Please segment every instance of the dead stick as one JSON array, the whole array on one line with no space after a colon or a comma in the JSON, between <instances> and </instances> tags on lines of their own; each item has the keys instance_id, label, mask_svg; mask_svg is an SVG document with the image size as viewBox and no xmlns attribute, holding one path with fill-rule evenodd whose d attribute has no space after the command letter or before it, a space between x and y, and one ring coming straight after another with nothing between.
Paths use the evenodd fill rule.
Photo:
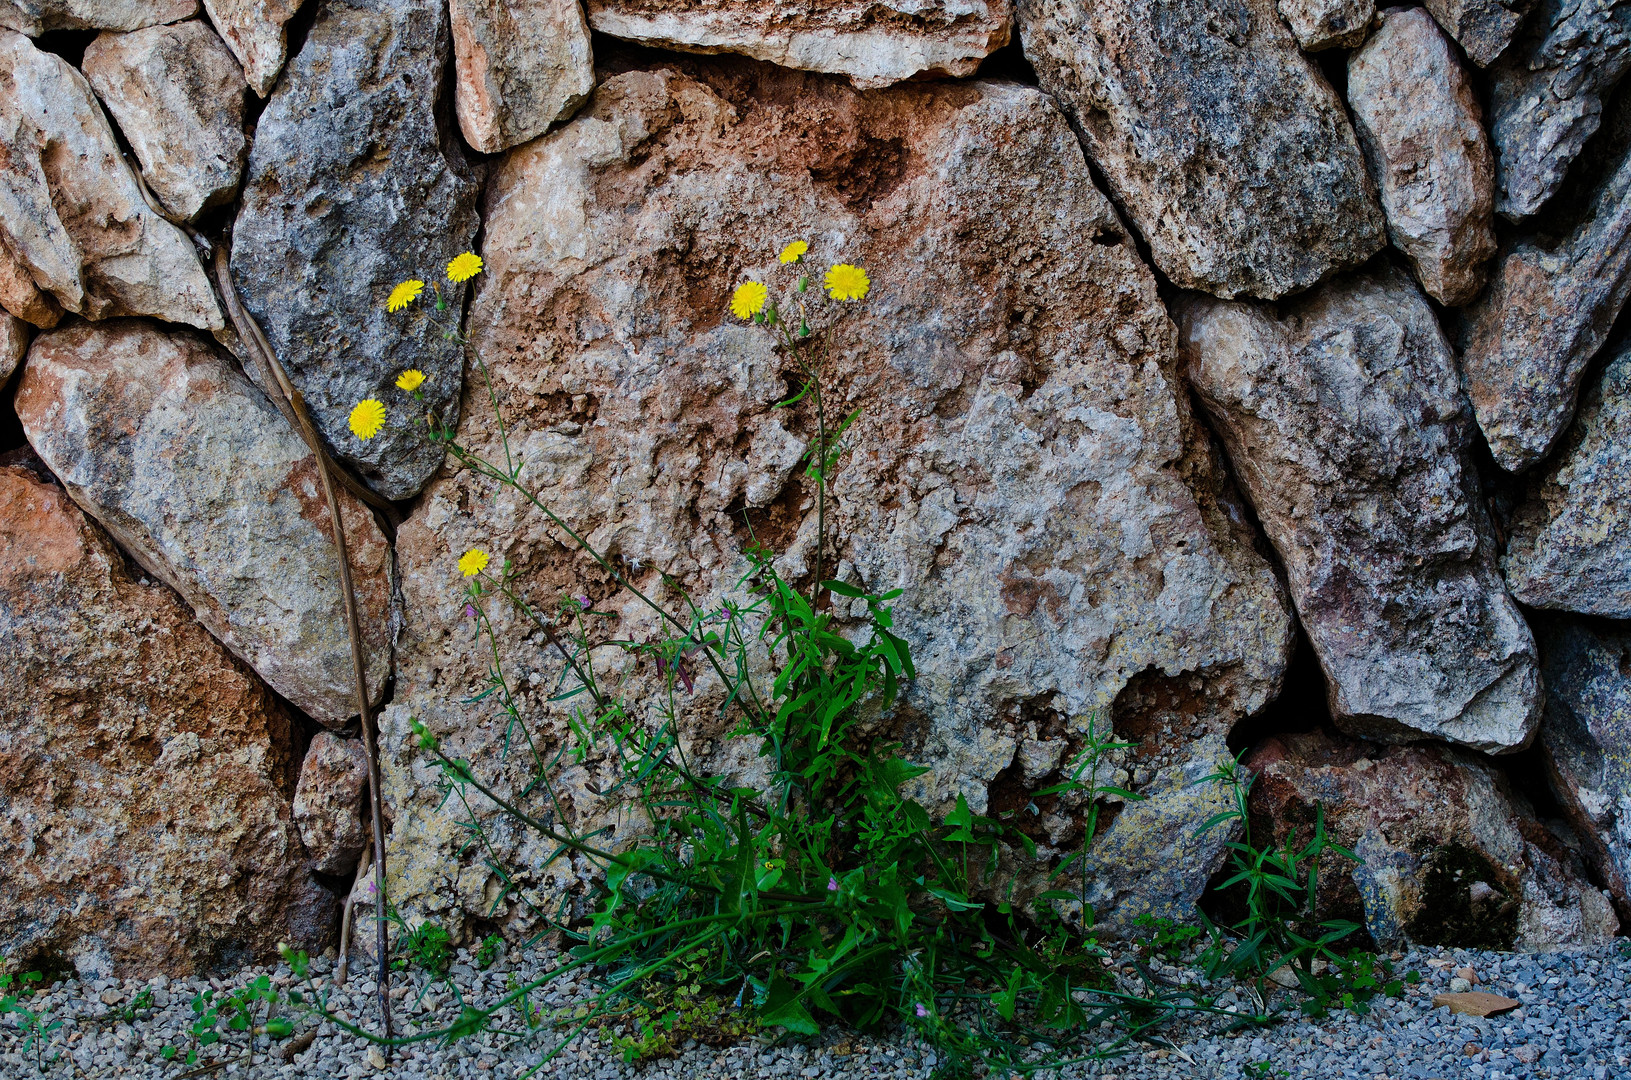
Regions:
<instances>
[{"instance_id":1,"label":"dead stick","mask_svg":"<svg viewBox=\"0 0 1631 1080\"><path fill-rule=\"evenodd\" d=\"M364 848L355 873L352 887L346 898L343 910L342 926L339 947L339 957L334 979L337 985L344 986L347 980L349 961L349 951L356 891L366 876L371 863L371 849Z\"/></svg>"}]
</instances>

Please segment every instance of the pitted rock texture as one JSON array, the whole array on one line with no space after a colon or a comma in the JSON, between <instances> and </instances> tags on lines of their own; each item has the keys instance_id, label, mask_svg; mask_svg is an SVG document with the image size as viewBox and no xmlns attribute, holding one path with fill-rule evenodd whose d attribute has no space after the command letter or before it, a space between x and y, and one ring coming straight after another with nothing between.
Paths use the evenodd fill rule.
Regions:
<instances>
[{"instance_id":1,"label":"pitted rock texture","mask_svg":"<svg viewBox=\"0 0 1631 1080\"><path fill-rule=\"evenodd\" d=\"M315 869L328 874L344 874L354 868L369 838L362 814L368 781L368 760L361 739L348 739L323 730L314 736L301 763L292 808L306 850L310 853Z\"/></svg>"},{"instance_id":2,"label":"pitted rock texture","mask_svg":"<svg viewBox=\"0 0 1631 1080\"><path fill-rule=\"evenodd\" d=\"M39 289L29 271L14 258L7 249L3 229L0 229L0 307L20 319L41 328L54 327L63 315L62 308L51 295Z\"/></svg>"},{"instance_id":3,"label":"pitted rock texture","mask_svg":"<svg viewBox=\"0 0 1631 1080\"><path fill-rule=\"evenodd\" d=\"M1348 63L1348 98L1367 163L1379 191L1392 243L1409 258L1424 289L1443 304L1456 307L1474 299L1485 284L1488 260L1495 254L1493 159L1481 124L1478 100L1454 51L1432 18L1422 9L1395 9L1384 12L1377 30Z\"/></svg>"},{"instance_id":4,"label":"pitted rock texture","mask_svg":"<svg viewBox=\"0 0 1631 1080\"><path fill-rule=\"evenodd\" d=\"M445 8L404 0L322 0L316 22L258 123L233 239L232 270L245 305L261 325L335 455L387 499L411 498L438 468L445 450L427 438L423 420L427 409L456 424L463 365L461 349L407 314L385 311L390 290L404 279L441 280L448 260L471 246L478 225L475 188L460 159L446 157L435 113L447 66L448 30ZM385 402L390 410L383 431L365 442L352 435L347 420L356 403L368 397ZM412 367L426 373L421 406L393 386L399 372Z\"/></svg>"},{"instance_id":5,"label":"pitted rock texture","mask_svg":"<svg viewBox=\"0 0 1631 1080\"><path fill-rule=\"evenodd\" d=\"M202 0L212 22L241 65L245 80L258 96L265 98L271 91L284 64L287 48L286 24L300 8L302 0Z\"/></svg>"},{"instance_id":6,"label":"pitted rock texture","mask_svg":"<svg viewBox=\"0 0 1631 1080\"><path fill-rule=\"evenodd\" d=\"M859 88L878 88L920 75L964 77L973 75L982 59L1009 43L1012 31L1012 0L815 0L805 3L782 2L745 5L727 0L586 0L588 22L599 33L651 46L707 53L738 53L789 68L845 75Z\"/></svg>"},{"instance_id":7,"label":"pitted rock texture","mask_svg":"<svg viewBox=\"0 0 1631 1080\"><path fill-rule=\"evenodd\" d=\"M1275 736L1256 749L1245 762L1257 774L1250 800L1254 842L1265 847L1294 837L1298 847L1309 839L1320 807L1330 838L1361 857L1357 866L1333 856L1321 875L1323 916L1360 920L1382 947L1412 944L1546 951L1598 946L1612 940L1619 926L1611 902L1588 881L1571 832L1548 827L1494 768L1467 753L1439 746L1383 747L1318 733Z\"/></svg>"},{"instance_id":8,"label":"pitted rock texture","mask_svg":"<svg viewBox=\"0 0 1631 1080\"><path fill-rule=\"evenodd\" d=\"M1500 57L1512 40L1534 0L1426 0L1425 6L1442 28L1461 45L1470 59L1480 67L1487 67Z\"/></svg>"},{"instance_id":9,"label":"pitted rock texture","mask_svg":"<svg viewBox=\"0 0 1631 1080\"><path fill-rule=\"evenodd\" d=\"M1621 904L1631 906L1631 635L1625 627L1558 618L1541 620L1537 630L1547 691L1547 711L1540 738L1555 794L1583 841L1587 853L1609 890Z\"/></svg>"},{"instance_id":10,"label":"pitted rock texture","mask_svg":"<svg viewBox=\"0 0 1631 1080\"><path fill-rule=\"evenodd\" d=\"M59 328L35 338L16 397L17 412L29 441L74 497L147 571L177 589L204 626L286 698L319 721L337 726L356 713L351 658L327 510L315 464L300 438L255 388L226 364L214 343L133 320ZM363 632L370 694L377 701L390 674L390 548L364 506L340 492Z\"/></svg>"},{"instance_id":11,"label":"pitted rock texture","mask_svg":"<svg viewBox=\"0 0 1631 1080\"><path fill-rule=\"evenodd\" d=\"M1531 606L1631 620L1631 349L1620 353L1583 397L1581 409L1555 460L1531 480L1527 497L1514 515L1504 564L1507 580L1515 597Z\"/></svg>"},{"instance_id":12,"label":"pitted rock texture","mask_svg":"<svg viewBox=\"0 0 1631 1080\"><path fill-rule=\"evenodd\" d=\"M207 23L195 20L172 26L155 27L126 34L103 33L87 47L81 67L85 75L119 125L141 164L142 177L171 215L192 221L203 211L232 201L240 184L248 145L243 131L246 87L239 64Z\"/></svg>"},{"instance_id":13,"label":"pitted rock texture","mask_svg":"<svg viewBox=\"0 0 1631 1080\"><path fill-rule=\"evenodd\" d=\"M290 718L268 691L195 622L190 611L165 586L131 580L120 552L61 490L22 468L0 467L0 684L0 838L8 852L0 864L0 951L25 967L53 957L68 959L84 978L208 972L221 963L274 959L279 940L319 951L331 942L335 898L313 881L285 792L292 777Z\"/></svg>"},{"instance_id":14,"label":"pitted rock texture","mask_svg":"<svg viewBox=\"0 0 1631 1080\"><path fill-rule=\"evenodd\" d=\"M1497 211L1514 221L1535 213L1559 188L1570 165L1600 125L1604 99L1631 64L1631 0L1540 0L1527 28L1491 72L1489 121L1497 156Z\"/></svg>"},{"instance_id":15,"label":"pitted rock texture","mask_svg":"<svg viewBox=\"0 0 1631 1080\"><path fill-rule=\"evenodd\" d=\"M1526 746L1540 716L1535 643L1497 571L1494 539L1468 449L1471 425L1454 358L1429 305L1401 271L1387 269L1335 281L1296 302L1278 307L1193 297L1179 309L1181 343L1192 382L1267 533L1284 563L1298 613L1327 678L1333 717L1348 732L1393 742L1432 736L1493 753Z\"/></svg>"},{"instance_id":16,"label":"pitted rock texture","mask_svg":"<svg viewBox=\"0 0 1631 1080\"><path fill-rule=\"evenodd\" d=\"M1375 0L1278 0L1277 8L1299 44L1306 52L1316 52L1335 47L1351 48L1360 44L1365 38L1376 12Z\"/></svg>"},{"instance_id":17,"label":"pitted rock texture","mask_svg":"<svg viewBox=\"0 0 1631 1080\"><path fill-rule=\"evenodd\" d=\"M1562 238L1540 232L1517 241L1498 259L1488 291L1466 314L1461 351L1466 386L1480 426L1498 465L1516 473L1548 457L1570 422L1583 372L1605 341L1631 290L1631 158L1629 154L1588 199L1579 222Z\"/></svg>"},{"instance_id":18,"label":"pitted rock texture","mask_svg":"<svg viewBox=\"0 0 1631 1080\"><path fill-rule=\"evenodd\" d=\"M1292 38L1270 0L1246 0L1222 10L1208 0L1179 0L1154 6L1123 0L1019 0L1016 13L1026 56L1035 66L1043 89L1055 96L1080 128L1089 154L1149 245L1157 267L1176 284L1226 297L1245 295L1272 298L1305 289L1333 272L1365 261L1385 244L1384 222L1342 102Z\"/></svg>"},{"instance_id":19,"label":"pitted rock texture","mask_svg":"<svg viewBox=\"0 0 1631 1080\"><path fill-rule=\"evenodd\" d=\"M593 90L594 76L588 27L578 0L450 0L449 8L456 69L455 102L460 128L468 144L482 153L497 153L533 138L577 109Z\"/></svg>"},{"instance_id":20,"label":"pitted rock texture","mask_svg":"<svg viewBox=\"0 0 1631 1080\"><path fill-rule=\"evenodd\" d=\"M29 328L23 321L5 313L0 313L0 385L4 384L16 370L26 353L29 340Z\"/></svg>"},{"instance_id":21,"label":"pitted rock texture","mask_svg":"<svg viewBox=\"0 0 1631 1080\"><path fill-rule=\"evenodd\" d=\"M912 644L919 679L880 735L933 769L918 794L932 808L962 793L976 809L1000 800L999 774L1080 747L1090 713L1146 717L1128 782L1153 795L1140 814L1164 813L1163 832L1114 824L1095 851L1116 895L1098 914L1109 925L1150 909L1186 918L1212 867L1186 857L1195 828L1216 808L1184 783L1223 760L1228 727L1273 696L1290 653L1287 606L1174 376L1174 331L1132 243L1091 178L1065 117L1036 89L1000 83L910 85L858 94L840 81L737 61L695 62L612 75L572 123L509 154L488 189L485 273L468 321L474 350L488 365L538 497L651 588L670 573L706 605L732 593L745 567L746 519L792 577L813 573L817 506L797 464L815 428L809 403L776 410L796 378L765 332L728 315L730 290L746 277L790 289L798 269L777 266L777 251L792 239L810 240L809 273L844 260L873 271L866 301L845 305L826 380L832 410L860 408L827 510L831 538L822 573L880 590L900 588L895 626ZM447 737L448 752L491 763L504 730L489 706L461 705L488 672L453 562L471 545L511 561L522 588L548 610L561 595L591 594L598 609L618 611L617 635L639 639L658 629L541 515L461 471L436 480L399 534L406 624L396 696L384 719L385 792L394 818L392 890L401 903L478 915L489 874L458 850L457 816L437 809L429 765L406 747L410 714ZM542 706L555 661L496 606L507 670L526 675L522 714L553 740L565 737L565 717ZM703 675L689 751L731 776L763 772L756 746L730 741L708 709L720 687ZM502 454L484 387L468 386L459 441L484 455ZM575 820L615 821L589 765L558 780ZM1129 685L1156 679L1183 686L1173 721L1128 704ZM1064 812L1049 827L1060 845L1081 834L1080 813ZM546 853L496 821L502 849ZM526 889L560 890L572 877L560 868ZM601 649L596 662L632 673L632 659Z\"/></svg>"},{"instance_id":22,"label":"pitted rock texture","mask_svg":"<svg viewBox=\"0 0 1631 1080\"><path fill-rule=\"evenodd\" d=\"M210 285L187 237L147 205L101 109L84 77L59 56L39 50L24 36L0 29L0 150L8 164L0 174L0 238L14 259L65 309L95 320L123 315L151 315L200 328L219 329L225 324Z\"/></svg>"},{"instance_id":23,"label":"pitted rock texture","mask_svg":"<svg viewBox=\"0 0 1631 1080\"><path fill-rule=\"evenodd\" d=\"M99 29L129 31L188 18L198 11L198 0L0 0L0 26L35 38L49 31Z\"/></svg>"}]
</instances>

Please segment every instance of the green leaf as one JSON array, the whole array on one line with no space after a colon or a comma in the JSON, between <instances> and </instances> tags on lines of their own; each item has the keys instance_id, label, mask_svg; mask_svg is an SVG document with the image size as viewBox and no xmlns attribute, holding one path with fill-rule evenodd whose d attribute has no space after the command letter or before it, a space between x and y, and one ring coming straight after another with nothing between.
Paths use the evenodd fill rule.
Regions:
<instances>
[{"instance_id":1,"label":"green leaf","mask_svg":"<svg viewBox=\"0 0 1631 1080\"><path fill-rule=\"evenodd\" d=\"M765 1024L782 1026L792 1033L804 1035L818 1035L821 1029L802 1002L805 990L778 974L772 977L765 1003L760 1009L760 1019Z\"/></svg>"}]
</instances>

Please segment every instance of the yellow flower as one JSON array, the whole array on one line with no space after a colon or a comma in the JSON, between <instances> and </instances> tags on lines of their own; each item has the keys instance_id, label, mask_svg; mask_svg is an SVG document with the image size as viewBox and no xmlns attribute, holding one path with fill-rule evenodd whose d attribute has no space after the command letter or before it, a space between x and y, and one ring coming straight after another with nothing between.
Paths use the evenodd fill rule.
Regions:
<instances>
[{"instance_id":1,"label":"yellow flower","mask_svg":"<svg viewBox=\"0 0 1631 1080\"><path fill-rule=\"evenodd\" d=\"M389 295L387 302L388 312L396 312L404 308L417 299L425 286L425 282L415 279L411 279L402 282L395 286Z\"/></svg>"},{"instance_id":2,"label":"yellow flower","mask_svg":"<svg viewBox=\"0 0 1631 1080\"><path fill-rule=\"evenodd\" d=\"M466 281L480 273L484 268L483 259L471 252L466 252L455 257L447 266L447 278L454 283L460 283Z\"/></svg>"},{"instance_id":3,"label":"yellow flower","mask_svg":"<svg viewBox=\"0 0 1631 1080\"><path fill-rule=\"evenodd\" d=\"M458 568L463 576L471 577L481 572L488 565L489 557L487 553L479 548L471 548L465 552L458 561Z\"/></svg>"},{"instance_id":4,"label":"yellow flower","mask_svg":"<svg viewBox=\"0 0 1631 1080\"><path fill-rule=\"evenodd\" d=\"M416 390L426 380L423 372L417 369L408 369L399 374L395 384L399 389L410 392Z\"/></svg>"},{"instance_id":5,"label":"yellow flower","mask_svg":"<svg viewBox=\"0 0 1631 1080\"><path fill-rule=\"evenodd\" d=\"M870 281L864 269L848 264L840 264L832 267L825 274L824 285L833 299L842 300L854 300L863 299L869 291Z\"/></svg>"},{"instance_id":6,"label":"yellow flower","mask_svg":"<svg viewBox=\"0 0 1631 1080\"><path fill-rule=\"evenodd\" d=\"M350 413L349 424L351 430L358 439L365 440L370 439L381 430L386 416L385 406L378 400L370 398L359 402Z\"/></svg>"},{"instance_id":7,"label":"yellow flower","mask_svg":"<svg viewBox=\"0 0 1631 1080\"><path fill-rule=\"evenodd\" d=\"M737 286L733 293L730 305L731 312L738 318L748 319L764 310L768 297L768 288L759 282L747 281Z\"/></svg>"},{"instance_id":8,"label":"yellow flower","mask_svg":"<svg viewBox=\"0 0 1631 1080\"><path fill-rule=\"evenodd\" d=\"M807 253L809 246L807 242L800 240L789 244L780 252L779 261L784 264L796 263Z\"/></svg>"}]
</instances>

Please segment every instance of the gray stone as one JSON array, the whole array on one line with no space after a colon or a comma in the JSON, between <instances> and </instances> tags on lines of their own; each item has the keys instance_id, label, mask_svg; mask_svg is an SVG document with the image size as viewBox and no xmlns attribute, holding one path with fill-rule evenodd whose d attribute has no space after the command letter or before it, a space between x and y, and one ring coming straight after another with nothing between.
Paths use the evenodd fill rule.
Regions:
<instances>
[{"instance_id":1,"label":"gray stone","mask_svg":"<svg viewBox=\"0 0 1631 1080\"><path fill-rule=\"evenodd\" d=\"M1024 47L1042 83L1072 117L1115 196L1148 242L1156 266L1176 284L1230 298L1243 294L1271 299L1309 287L1335 271L1362 263L1385 244L1384 221L1342 102L1293 40L1270 0L1242 0L1222 8L1208 0L1177 0L1157 5L1121 0L1020 0L1015 10Z\"/></svg>"},{"instance_id":2,"label":"gray stone","mask_svg":"<svg viewBox=\"0 0 1631 1080\"><path fill-rule=\"evenodd\" d=\"M0 313L0 386L3 386L17 368L26 352L29 340L29 326L20 319L5 313Z\"/></svg>"},{"instance_id":3,"label":"gray stone","mask_svg":"<svg viewBox=\"0 0 1631 1080\"><path fill-rule=\"evenodd\" d=\"M3 235L0 235L0 307L16 317L41 328L50 328L60 321L63 314L62 308L50 294L40 290L29 271L14 258L6 247Z\"/></svg>"},{"instance_id":4,"label":"gray stone","mask_svg":"<svg viewBox=\"0 0 1631 1080\"><path fill-rule=\"evenodd\" d=\"M1375 0L1278 0L1277 5L1280 14L1292 32L1301 48L1310 53L1335 47L1352 48L1364 40L1376 13Z\"/></svg>"},{"instance_id":5,"label":"gray stone","mask_svg":"<svg viewBox=\"0 0 1631 1080\"><path fill-rule=\"evenodd\" d=\"M327 511L314 461L302 441L258 391L230 367L214 344L186 333L167 333L137 320L59 328L35 338L16 397L16 410L31 444L76 500L151 573L178 591L212 633L286 698L321 722L338 726L355 713L353 671ZM391 673L391 560L389 547L365 506L342 491L342 506L362 621L368 682L375 701Z\"/></svg>"},{"instance_id":6,"label":"gray stone","mask_svg":"<svg viewBox=\"0 0 1631 1080\"><path fill-rule=\"evenodd\" d=\"M41 290L49 292L62 308L94 320L124 315L151 315L201 328L220 329L224 323L209 282L187 237L149 207L85 78L58 56L39 50L24 36L0 29L0 149L9 166L0 172L0 240Z\"/></svg>"},{"instance_id":7,"label":"gray stone","mask_svg":"<svg viewBox=\"0 0 1631 1080\"><path fill-rule=\"evenodd\" d=\"M113 116L140 161L143 179L171 215L192 221L205 210L231 202L237 191L249 147L243 131L246 86L238 63L205 21L191 21L172 26L155 27L124 34L104 33L88 46L80 67Z\"/></svg>"},{"instance_id":8,"label":"gray stone","mask_svg":"<svg viewBox=\"0 0 1631 1080\"><path fill-rule=\"evenodd\" d=\"M315 869L326 874L342 875L352 871L370 838L363 818L364 800L368 782L368 759L361 740L345 738L324 730L315 734L302 762L292 805L293 816Z\"/></svg>"},{"instance_id":9,"label":"gray stone","mask_svg":"<svg viewBox=\"0 0 1631 1080\"><path fill-rule=\"evenodd\" d=\"M1514 221L1534 213L1558 190L1571 163L1600 124L1604 98L1631 64L1631 0L1542 0L1523 34L1490 71L1490 128L1497 155L1497 211Z\"/></svg>"},{"instance_id":10,"label":"gray stone","mask_svg":"<svg viewBox=\"0 0 1631 1080\"><path fill-rule=\"evenodd\" d=\"M385 303L394 285L406 279L437 281L451 257L468 249L477 230L476 189L460 161L446 158L434 111L447 72L448 28L444 9L407 0L323 0L307 40L259 120L233 239L232 270L247 309L258 319L334 454L386 498L405 499L416 493L441 464L443 449L425 438L425 410L456 423L463 366L462 349L425 327L419 314L433 302L428 294L409 312L387 313ZM352 435L347 420L356 403L372 397L389 405L384 431L365 442ZM392 385L400 371L411 368L425 372L424 405L416 405Z\"/></svg>"},{"instance_id":11,"label":"gray stone","mask_svg":"<svg viewBox=\"0 0 1631 1080\"><path fill-rule=\"evenodd\" d=\"M1195 297L1180 308L1181 342L1191 381L1222 438L1239 478L1286 569L1293 601L1327 678L1334 720L1347 732L1390 741L1438 738L1488 752L1514 751L1531 741L1541 706L1534 641L1497 571L1495 544L1469 450L1471 424L1452 352L1430 307L1404 273L1390 268L1339 280L1281 308Z\"/></svg>"},{"instance_id":12,"label":"gray stone","mask_svg":"<svg viewBox=\"0 0 1631 1080\"><path fill-rule=\"evenodd\" d=\"M1516 33L1534 0L1426 0L1425 6L1442 28L1462 46L1469 58L1480 67L1487 67L1503 53Z\"/></svg>"},{"instance_id":13,"label":"gray stone","mask_svg":"<svg viewBox=\"0 0 1631 1080\"><path fill-rule=\"evenodd\" d=\"M918 75L973 76L981 60L1009 42L1012 29L1012 0L783 0L745 5L722 0L586 0L588 22L597 32L651 46L705 53L735 52L786 67L848 76L857 88L880 88Z\"/></svg>"},{"instance_id":14,"label":"gray stone","mask_svg":"<svg viewBox=\"0 0 1631 1080\"><path fill-rule=\"evenodd\" d=\"M1475 298L1486 282L1488 261L1497 251L1493 225L1493 161L1481 123L1477 98L1453 50L1431 17L1422 8L1384 11L1378 29L1349 61L1348 99L1370 172L1379 190L1391 240L1409 258L1425 290L1446 306L1459 306Z\"/></svg>"},{"instance_id":15,"label":"gray stone","mask_svg":"<svg viewBox=\"0 0 1631 1080\"><path fill-rule=\"evenodd\" d=\"M1497 262L1488 291L1467 313L1462 339L1462 362L1468 394L1495 461L1505 470L1521 471L1548 456L1570 422L1584 369L1604 342L1631 289L1631 158L1630 154L1590 197L1579 223L1561 239L1541 232L1517 240Z\"/></svg>"},{"instance_id":16,"label":"gray stone","mask_svg":"<svg viewBox=\"0 0 1631 1080\"><path fill-rule=\"evenodd\" d=\"M1512 594L1530 606L1631 620L1631 349L1618 355L1582 399L1581 410L1554 460L1530 480L1528 496L1514 514L1504 567Z\"/></svg>"},{"instance_id":17,"label":"gray stone","mask_svg":"<svg viewBox=\"0 0 1631 1080\"><path fill-rule=\"evenodd\" d=\"M497 153L533 138L577 109L595 86L588 27L578 0L451 0L449 5L456 72L456 109L462 134L473 148L484 153Z\"/></svg>"},{"instance_id":18,"label":"gray stone","mask_svg":"<svg viewBox=\"0 0 1631 1080\"><path fill-rule=\"evenodd\" d=\"M300 8L302 0L203 0L205 9L217 30L241 65L246 83L263 99L270 93L284 64L287 47L286 24Z\"/></svg>"},{"instance_id":19,"label":"gray stone","mask_svg":"<svg viewBox=\"0 0 1631 1080\"><path fill-rule=\"evenodd\" d=\"M198 10L198 0L0 0L0 26L35 38L48 31L99 29L129 31L188 18Z\"/></svg>"}]
</instances>

